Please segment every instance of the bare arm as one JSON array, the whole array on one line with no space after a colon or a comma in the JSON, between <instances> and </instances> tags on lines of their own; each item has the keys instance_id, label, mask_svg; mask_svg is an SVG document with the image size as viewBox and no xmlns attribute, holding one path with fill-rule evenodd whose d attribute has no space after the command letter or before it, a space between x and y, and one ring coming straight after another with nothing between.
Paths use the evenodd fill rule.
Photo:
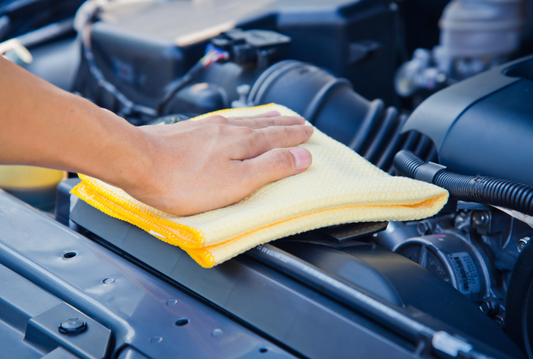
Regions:
<instances>
[{"instance_id":1,"label":"bare arm","mask_svg":"<svg viewBox=\"0 0 533 359\"><path fill-rule=\"evenodd\" d=\"M306 141L312 135L312 127L304 125L303 118L281 116L271 113L259 118L249 119L214 116L198 121L165 126L135 127L111 112L100 108L89 101L64 91L29 73L18 66L0 57L0 163L33 165L84 173L121 188L137 199L162 210L179 215L189 215L221 207L238 201L265 184L304 171L311 163L311 155L307 150L293 147Z\"/></svg>"}]
</instances>

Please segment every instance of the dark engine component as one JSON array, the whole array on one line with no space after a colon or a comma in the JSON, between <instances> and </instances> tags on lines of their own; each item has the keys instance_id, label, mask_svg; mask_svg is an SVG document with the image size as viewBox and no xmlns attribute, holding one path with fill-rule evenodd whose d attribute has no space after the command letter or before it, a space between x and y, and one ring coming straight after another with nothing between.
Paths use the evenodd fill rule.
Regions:
<instances>
[{"instance_id":1,"label":"dark engine component","mask_svg":"<svg viewBox=\"0 0 533 359\"><path fill-rule=\"evenodd\" d=\"M371 102L352 90L352 84L345 79L340 79L315 66L297 61L290 60L277 63L264 71L254 84L249 93L248 102L254 105L266 104L272 102L284 105L301 114L319 129L333 138L345 144L379 167L391 173L394 154L401 149L410 149L427 160L436 159L436 151L428 137L412 132L401 136L401 128L407 116L401 115L395 107L386 108L383 100L377 99Z\"/></svg>"},{"instance_id":2,"label":"dark engine component","mask_svg":"<svg viewBox=\"0 0 533 359\"><path fill-rule=\"evenodd\" d=\"M132 101L141 105L155 108L167 84L184 74L202 55L209 39L223 32L238 27L244 29L274 30L292 39L288 58L304 61L310 61L352 81L357 91L367 98L381 97L388 103L394 102L394 92L391 86L393 77L395 60L396 8L389 6L389 1L315 0L315 6L308 2L301 8L288 0L243 2L235 0L231 1L187 2L183 1L143 4L144 8L124 12L124 6L104 10L100 16L102 20L92 24L91 39L94 60L107 80ZM74 90L91 99L100 105L114 111L117 105L114 100L105 94L92 77L84 59L81 65ZM228 101L238 100L234 87L228 95Z\"/></svg>"},{"instance_id":3,"label":"dark engine component","mask_svg":"<svg viewBox=\"0 0 533 359\"><path fill-rule=\"evenodd\" d=\"M528 57L503 65L447 88L430 97L417 108L410 117L404 127L404 131L416 130L430 137L438 149L439 163L446 166L454 172L466 175L480 175L501 178L533 186L533 153L530 149L531 138L533 138L533 103L530 98L533 88L533 57Z\"/></svg>"},{"instance_id":4,"label":"dark engine component","mask_svg":"<svg viewBox=\"0 0 533 359\"><path fill-rule=\"evenodd\" d=\"M259 70L263 69L277 61L287 58L289 53L291 38L272 31L258 30L252 30L244 31L241 29L235 29L223 33L210 41L212 45L224 51L228 52L229 56L228 60L242 66L251 65L255 65Z\"/></svg>"},{"instance_id":5,"label":"dark engine component","mask_svg":"<svg viewBox=\"0 0 533 359\"><path fill-rule=\"evenodd\" d=\"M506 329L507 333L523 351L527 354L529 358L533 358L533 350L532 346L533 342L533 246L526 242L513 270L510 280L508 291L506 318Z\"/></svg>"},{"instance_id":6,"label":"dark engine component","mask_svg":"<svg viewBox=\"0 0 533 359\"><path fill-rule=\"evenodd\" d=\"M531 357L533 317L528 309L531 305L532 251L529 241L532 233L531 222L533 194L533 156L528 146L533 135L533 103L531 99L533 88L533 57L530 56L496 68L449 87L430 97L415 110L404 126L404 131L416 130L430 137L438 149L440 165L427 164L407 152L399 153L395 162L399 171L415 178L435 183L449 189L451 197L476 203L458 203L458 212L451 215L449 225L435 225L434 220L427 220L417 224L418 232L426 237L413 238L413 233L400 228L378 235L378 242L419 262L446 280L451 273L456 277L464 277L463 283L468 283L470 290L480 287L482 302L477 299L481 309L507 330L510 337ZM429 266L421 259L427 252L426 259L430 259L429 253L449 245L449 233L460 236L470 249L478 252L477 259L465 260L448 250L442 250L444 255L431 260L437 265ZM483 281L478 281L468 268L469 262L478 273L483 273L493 289L483 290ZM479 207L481 203L503 207L503 211L513 210L517 220L489 207ZM427 251L413 247L413 243L428 247ZM446 235L445 242L440 242L439 235ZM442 165L460 174L449 172ZM452 268L454 260L460 267ZM478 272L480 263L483 270Z\"/></svg>"},{"instance_id":7,"label":"dark engine component","mask_svg":"<svg viewBox=\"0 0 533 359\"><path fill-rule=\"evenodd\" d=\"M203 113L229 107L229 98L233 99L232 106L236 100L236 93L239 85L242 89L243 84L238 84L234 81L248 82L267 67L287 56L291 39L288 37L273 31L265 30L249 30L235 29L223 33L212 39L206 49L206 53L203 58L189 69L185 75L173 81L165 87L166 92L157 106L157 115L172 114L178 112ZM219 65L218 70L205 74L213 65ZM192 85L203 74L203 82L196 86ZM230 66L222 66L218 64L231 62ZM242 71L242 74L234 74L235 70ZM244 102L241 106L247 106Z\"/></svg>"},{"instance_id":8,"label":"dark engine component","mask_svg":"<svg viewBox=\"0 0 533 359\"><path fill-rule=\"evenodd\" d=\"M330 49L316 37L312 45L307 41L317 27L326 32L331 24L324 25L316 18L310 23L302 13L285 13L284 1L279 1L276 8L279 14L268 27L265 23L273 20L271 15L263 15L238 25L245 29L253 25L268 28L275 28L282 33L264 30L229 30L210 40L210 45L228 54L227 63L216 63L204 70L197 62L182 78L178 77L188 66L180 57L193 58L196 50L204 48L207 41L200 41L197 35L188 38L188 46L174 46L184 44L183 36L172 42L156 41L151 29L148 37L133 38L136 31L129 31L127 37L118 29L132 19L119 17L118 23L108 24L105 19L113 14L104 10L101 16L103 20L94 24L86 42L92 47L92 54L82 64L75 89L83 95L103 106L127 116L121 94L136 104L132 108L157 107L156 112L164 115L178 113L193 115L229 107L233 102L245 106L276 102L295 110L328 135L344 143L384 170L393 173L393 154L402 149L409 149L426 160L436 160L436 150L428 138L415 132L401 136L400 130L406 117L393 107L385 107L386 102L391 102L391 98L378 99L371 102L352 90L365 84L362 94L370 94L369 89L381 81L386 89L383 73L367 79L360 72L356 77L330 61L338 59L334 52L343 47L350 50L348 62L354 69L378 64L376 60L385 55L384 43L373 40L335 45ZM333 18L340 22L334 31L346 31L346 37L333 36L337 39L361 36L369 30L367 26L364 33L355 31L367 13L354 4L341 3L320 7L315 15L325 16L331 11L338 11ZM313 53L313 62L334 71L338 75L347 74L349 79L340 79L329 72L313 65L293 60L277 62L265 70L266 66L283 58L307 59L309 53ZM87 63L91 66L92 75L101 71L109 85L105 86L88 74ZM236 90L242 83L252 87L248 93ZM165 7L155 7L146 11L160 14ZM139 65L121 60L124 55L129 60L138 58ZM108 88L117 88L119 96L103 91ZM319 60L322 53L328 53L326 64ZM146 122L127 117L132 123L139 124ZM374 4L375 9L382 9L378 2ZM394 14L388 7L385 13ZM154 63L146 56L154 56ZM161 95L161 86L167 91ZM144 15L143 22L151 17ZM188 11L186 5L181 11ZM290 38L281 33L291 34ZM178 27L176 31L184 31Z\"/></svg>"}]
</instances>

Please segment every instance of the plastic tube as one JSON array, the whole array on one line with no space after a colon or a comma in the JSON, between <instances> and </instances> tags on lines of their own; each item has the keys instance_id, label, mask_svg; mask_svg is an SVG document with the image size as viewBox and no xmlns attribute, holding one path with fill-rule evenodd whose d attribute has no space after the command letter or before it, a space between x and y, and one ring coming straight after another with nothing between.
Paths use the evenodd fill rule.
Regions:
<instances>
[{"instance_id":1,"label":"plastic tube","mask_svg":"<svg viewBox=\"0 0 533 359\"><path fill-rule=\"evenodd\" d=\"M394 161L394 165L397 171L406 176L435 184L448 190L451 197L460 200L471 202L475 202L512 209L528 215L533 215L533 187L518 183L501 179L482 176L467 176L454 173L437 164L424 162L410 151L402 150L396 154Z\"/></svg>"}]
</instances>

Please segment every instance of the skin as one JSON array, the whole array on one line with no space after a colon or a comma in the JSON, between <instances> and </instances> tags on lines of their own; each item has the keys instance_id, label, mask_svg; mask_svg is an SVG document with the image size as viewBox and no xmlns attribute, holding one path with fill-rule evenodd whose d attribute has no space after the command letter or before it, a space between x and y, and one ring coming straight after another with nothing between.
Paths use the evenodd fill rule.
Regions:
<instances>
[{"instance_id":1,"label":"skin","mask_svg":"<svg viewBox=\"0 0 533 359\"><path fill-rule=\"evenodd\" d=\"M64 91L33 75L15 64L0 57L0 163L38 166L59 169L86 174L121 188L133 197L147 204L167 212L182 216L195 214L222 207L239 201L265 184L302 172L312 164L311 154L306 149L294 147L308 140L313 131L312 127L304 124L304 118L281 116L275 111L251 118L229 118L213 116L197 121L176 123L172 125L135 127L122 118L80 97Z\"/></svg>"}]
</instances>

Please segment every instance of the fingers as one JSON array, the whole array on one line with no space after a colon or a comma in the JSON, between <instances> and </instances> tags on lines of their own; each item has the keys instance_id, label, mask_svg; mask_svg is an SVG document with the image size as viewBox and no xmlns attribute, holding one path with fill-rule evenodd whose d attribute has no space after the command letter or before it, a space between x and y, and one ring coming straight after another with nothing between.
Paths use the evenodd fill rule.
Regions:
<instances>
[{"instance_id":1,"label":"fingers","mask_svg":"<svg viewBox=\"0 0 533 359\"><path fill-rule=\"evenodd\" d=\"M246 118L228 118L228 123L233 125L240 126L245 126L250 128L257 129L273 126L284 126L301 125L305 123L304 117L296 116L277 116L273 117L268 117Z\"/></svg>"},{"instance_id":2,"label":"fingers","mask_svg":"<svg viewBox=\"0 0 533 359\"><path fill-rule=\"evenodd\" d=\"M283 126L300 125L306 123L302 116L280 116L279 112L275 111L271 111L259 115L242 117L226 117L219 115L213 115L200 120L198 121L204 124L228 124L238 126L243 126L256 129L272 126Z\"/></svg>"},{"instance_id":3,"label":"fingers","mask_svg":"<svg viewBox=\"0 0 533 359\"><path fill-rule=\"evenodd\" d=\"M305 171L312 163L312 157L310 152L303 148L294 147L296 148L279 148L271 150L255 158L243 161L241 165L245 166L245 172L248 178L244 178L244 182L249 188L250 193L264 185L299 173Z\"/></svg>"},{"instance_id":4,"label":"fingers","mask_svg":"<svg viewBox=\"0 0 533 359\"><path fill-rule=\"evenodd\" d=\"M226 117L229 119L237 119L237 120L246 118L253 119L269 117L273 117L280 116L280 113L277 111L269 111L264 113L252 116L240 116Z\"/></svg>"},{"instance_id":5,"label":"fingers","mask_svg":"<svg viewBox=\"0 0 533 359\"><path fill-rule=\"evenodd\" d=\"M276 148L284 148L293 147L305 142L310 138L313 132L313 127L306 125L294 125L290 126L275 126L252 130L246 136L247 138L235 143L233 159L246 159L256 157L266 152Z\"/></svg>"}]
</instances>

